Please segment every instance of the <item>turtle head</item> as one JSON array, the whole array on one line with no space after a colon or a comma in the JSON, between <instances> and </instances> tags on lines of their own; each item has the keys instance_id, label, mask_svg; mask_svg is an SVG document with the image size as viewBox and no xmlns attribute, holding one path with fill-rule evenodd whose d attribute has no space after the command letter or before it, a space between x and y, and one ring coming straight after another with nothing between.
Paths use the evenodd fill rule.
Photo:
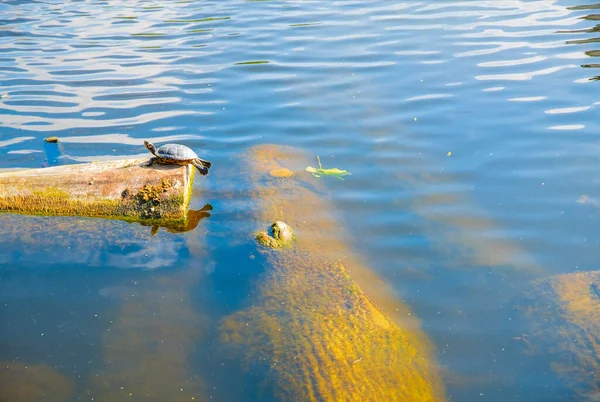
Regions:
<instances>
[{"instance_id":1,"label":"turtle head","mask_svg":"<svg viewBox=\"0 0 600 402\"><path fill-rule=\"evenodd\" d=\"M155 146L151 143L147 141L144 141L144 144L149 151L154 154L156 150Z\"/></svg>"}]
</instances>

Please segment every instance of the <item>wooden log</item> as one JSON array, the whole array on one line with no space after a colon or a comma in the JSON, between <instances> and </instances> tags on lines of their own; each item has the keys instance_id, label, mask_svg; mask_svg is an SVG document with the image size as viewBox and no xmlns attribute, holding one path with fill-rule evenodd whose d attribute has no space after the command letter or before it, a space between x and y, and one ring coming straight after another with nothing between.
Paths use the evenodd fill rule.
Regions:
<instances>
[{"instance_id":1,"label":"wooden log","mask_svg":"<svg viewBox=\"0 0 600 402\"><path fill-rule=\"evenodd\" d=\"M250 217L258 230L266 230L273 221L284 221L292 227L295 234L290 242L279 243L267 233L259 233L257 247L266 264L265 271L252 291L246 307L224 318L220 329L225 350L231 350L235 361L243 361L244 369L256 383L257 373L266 373L258 381L259 389L247 400L317 401L445 401L444 389L435 361L432 345L407 307L397 301L385 284L353 251L340 230L342 224L334 218L334 209L315 189L319 184L304 169L312 161L297 149L273 145L253 147L241 161L246 164L236 174L251 181L250 192L244 196L250 200Z\"/></svg>"},{"instance_id":2,"label":"wooden log","mask_svg":"<svg viewBox=\"0 0 600 402\"><path fill-rule=\"evenodd\" d=\"M0 171L0 210L39 215L66 215L113 218L131 220L185 221L193 182L194 170L193 166L159 165L147 166L148 160L125 159L120 160L68 165L38 169Z\"/></svg>"}]
</instances>

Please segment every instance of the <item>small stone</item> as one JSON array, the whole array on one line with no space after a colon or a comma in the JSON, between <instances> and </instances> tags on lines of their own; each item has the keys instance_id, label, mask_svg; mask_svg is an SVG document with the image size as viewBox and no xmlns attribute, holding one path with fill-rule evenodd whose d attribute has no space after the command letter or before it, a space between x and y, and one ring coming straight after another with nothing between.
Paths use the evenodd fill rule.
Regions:
<instances>
[{"instance_id":1,"label":"small stone","mask_svg":"<svg viewBox=\"0 0 600 402\"><path fill-rule=\"evenodd\" d=\"M283 242L287 242L292 240L293 236L293 231L291 227L284 222L280 221L277 221L271 225L272 232L275 239Z\"/></svg>"},{"instance_id":2,"label":"small stone","mask_svg":"<svg viewBox=\"0 0 600 402\"><path fill-rule=\"evenodd\" d=\"M289 169L285 168L277 168L272 170L268 173L273 177L278 178L286 178L290 177L294 175L294 172Z\"/></svg>"},{"instance_id":3,"label":"small stone","mask_svg":"<svg viewBox=\"0 0 600 402\"><path fill-rule=\"evenodd\" d=\"M285 223L281 221L277 221L270 226L271 231L271 235L264 231L257 233L255 239L262 245L269 248L276 249L289 245L293 239L293 232L291 227Z\"/></svg>"}]
</instances>

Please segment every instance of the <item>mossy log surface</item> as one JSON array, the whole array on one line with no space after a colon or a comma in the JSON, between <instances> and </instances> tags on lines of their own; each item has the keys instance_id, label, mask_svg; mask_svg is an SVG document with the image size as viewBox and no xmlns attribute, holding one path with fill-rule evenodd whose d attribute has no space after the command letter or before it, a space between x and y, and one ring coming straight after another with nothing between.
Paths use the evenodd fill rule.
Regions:
<instances>
[{"instance_id":1,"label":"mossy log surface","mask_svg":"<svg viewBox=\"0 0 600 402\"><path fill-rule=\"evenodd\" d=\"M249 374L266 373L260 383L260 399L273 398L284 401L445 401L443 386L433 356L432 345L407 308L390 297L381 281L360 260L341 237L339 222L335 220L333 208L313 189L316 182L304 169L309 161L301 152L292 148L276 146L259 146L249 150L243 175L252 181L250 201L257 230L265 230L273 221L282 220L294 229L295 237L289 246L272 249L256 243L267 262L266 272L260 279L246 308L223 319L221 328L224 347L233 351ZM294 174L272 174L273 171Z\"/></svg>"},{"instance_id":2,"label":"mossy log surface","mask_svg":"<svg viewBox=\"0 0 600 402\"><path fill-rule=\"evenodd\" d=\"M580 400L591 400L600 394L600 270L557 275L545 280L537 282L532 291L526 295L530 302L523 309L527 319L532 321L533 329L527 338L533 355L540 355L552 360L552 368L559 378L579 396Z\"/></svg>"},{"instance_id":3,"label":"mossy log surface","mask_svg":"<svg viewBox=\"0 0 600 402\"><path fill-rule=\"evenodd\" d=\"M121 160L69 165L38 169L27 169L0 171L0 210L39 215L65 215L112 218L131 220L185 221L190 197L194 171L192 166L160 165L147 166L148 160L125 159Z\"/></svg>"}]
</instances>

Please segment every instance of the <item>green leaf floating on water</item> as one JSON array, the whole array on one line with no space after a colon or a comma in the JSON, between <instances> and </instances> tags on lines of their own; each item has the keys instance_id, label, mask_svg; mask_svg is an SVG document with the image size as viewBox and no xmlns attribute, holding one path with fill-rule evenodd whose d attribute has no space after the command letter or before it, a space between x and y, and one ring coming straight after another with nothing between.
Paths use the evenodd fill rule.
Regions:
<instances>
[{"instance_id":1,"label":"green leaf floating on water","mask_svg":"<svg viewBox=\"0 0 600 402\"><path fill-rule=\"evenodd\" d=\"M313 176L318 178L322 176L333 176L341 180L344 180L343 177L344 176L352 174L343 169L336 168L332 168L324 169L321 164L319 156L317 158L319 165L319 169L311 166L306 167L306 171L311 173Z\"/></svg>"}]
</instances>

